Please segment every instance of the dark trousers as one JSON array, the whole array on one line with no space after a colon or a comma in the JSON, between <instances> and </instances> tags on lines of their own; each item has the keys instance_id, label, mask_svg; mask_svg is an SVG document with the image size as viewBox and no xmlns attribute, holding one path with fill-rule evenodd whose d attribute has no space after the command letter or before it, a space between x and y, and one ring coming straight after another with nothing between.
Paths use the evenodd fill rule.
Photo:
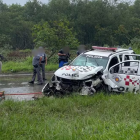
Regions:
<instances>
[{"instance_id":1,"label":"dark trousers","mask_svg":"<svg viewBox=\"0 0 140 140\"><path fill-rule=\"evenodd\" d=\"M47 79L45 77L45 63L44 63L40 64L40 65L42 73L42 75L43 79Z\"/></svg>"},{"instance_id":2,"label":"dark trousers","mask_svg":"<svg viewBox=\"0 0 140 140\"><path fill-rule=\"evenodd\" d=\"M36 67L34 67L33 70L33 74L32 81L35 81L36 77L37 74L37 78L39 83L43 83L43 81L40 71L40 67L38 66Z\"/></svg>"}]
</instances>

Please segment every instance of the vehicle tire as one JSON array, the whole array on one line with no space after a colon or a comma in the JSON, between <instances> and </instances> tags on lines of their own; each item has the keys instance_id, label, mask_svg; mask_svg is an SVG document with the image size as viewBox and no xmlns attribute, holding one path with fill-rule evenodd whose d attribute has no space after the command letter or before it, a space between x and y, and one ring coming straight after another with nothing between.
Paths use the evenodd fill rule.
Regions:
<instances>
[{"instance_id":1,"label":"vehicle tire","mask_svg":"<svg viewBox=\"0 0 140 140\"><path fill-rule=\"evenodd\" d=\"M110 94L111 91L110 90L109 91L110 87L104 84L102 84L102 89L105 94Z\"/></svg>"}]
</instances>

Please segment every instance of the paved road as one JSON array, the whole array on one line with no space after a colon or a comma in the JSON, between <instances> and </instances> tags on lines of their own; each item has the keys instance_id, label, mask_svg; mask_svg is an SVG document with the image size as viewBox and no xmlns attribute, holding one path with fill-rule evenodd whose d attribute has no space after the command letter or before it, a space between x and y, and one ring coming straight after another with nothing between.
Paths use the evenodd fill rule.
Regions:
<instances>
[{"instance_id":1,"label":"paved road","mask_svg":"<svg viewBox=\"0 0 140 140\"><path fill-rule=\"evenodd\" d=\"M26 95L6 95L7 94L21 94L32 93L41 92L41 91L43 87L43 85L40 86L35 83L34 85L27 84L29 83L27 82L31 80L31 74L15 74L17 75L13 74L15 75L0 75L0 91L5 91L6 98L6 100L8 99L21 100L19 101L24 100L33 100L33 97L38 95L34 94ZM51 73L47 74L48 76L48 81L52 75Z\"/></svg>"}]
</instances>

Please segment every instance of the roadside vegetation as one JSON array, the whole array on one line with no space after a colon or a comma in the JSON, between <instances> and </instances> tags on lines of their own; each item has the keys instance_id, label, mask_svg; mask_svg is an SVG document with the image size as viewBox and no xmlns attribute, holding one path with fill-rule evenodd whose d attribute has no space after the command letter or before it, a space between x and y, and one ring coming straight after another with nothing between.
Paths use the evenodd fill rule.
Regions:
<instances>
[{"instance_id":1,"label":"roadside vegetation","mask_svg":"<svg viewBox=\"0 0 140 140\"><path fill-rule=\"evenodd\" d=\"M132 94L116 95L105 95L101 93L93 97L85 96L72 96L61 98L44 98L34 101L25 101L21 102L7 101L1 103L0 108L0 139L4 140L13 139L30 139L34 140L38 139L47 140L83 140L108 140L138 140L140 137L140 96Z\"/></svg>"},{"instance_id":2,"label":"roadside vegetation","mask_svg":"<svg viewBox=\"0 0 140 140\"><path fill-rule=\"evenodd\" d=\"M12 61L4 62L2 66L2 73L9 73L24 72L32 72L33 68L32 63L32 57L28 57L24 60L19 62L20 61ZM46 67L46 71L54 71L58 69L58 64L54 63L53 65L53 63L49 63Z\"/></svg>"},{"instance_id":3,"label":"roadside vegetation","mask_svg":"<svg viewBox=\"0 0 140 140\"><path fill-rule=\"evenodd\" d=\"M32 59L33 59L31 55L31 50L20 50L17 54L20 52L24 53L26 54L27 52L28 56L24 58L20 57L19 59L18 56L16 60L12 60L8 59L8 61L3 62L2 69L2 73L9 73L26 72L32 72L33 68L32 63ZM53 56L49 59L48 64L46 67L46 72L49 71L47 72L51 71L54 71L58 69L58 60L57 51L58 51L57 49ZM127 45L123 45L120 47L125 48L129 49L128 48L130 47L134 50L136 54L140 54L140 48L139 50L140 43L140 39L134 39L131 44ZM73 50L69 53L71 53L71 60L73 60L76 56L76 50ZM5 50L4 52L5 56L6 59L8 54L7 55ZM49 57L51 54L48 50L47 53ZM91 50L91 46L86 47L89 49L90 48ZM109 45L103 45L106 47ZM16 58L14 55L13 58ZM12 52L13 51L9 52L12 53ZM117 47L119 46L114 46Z\"/></svg>"}]
</instances>

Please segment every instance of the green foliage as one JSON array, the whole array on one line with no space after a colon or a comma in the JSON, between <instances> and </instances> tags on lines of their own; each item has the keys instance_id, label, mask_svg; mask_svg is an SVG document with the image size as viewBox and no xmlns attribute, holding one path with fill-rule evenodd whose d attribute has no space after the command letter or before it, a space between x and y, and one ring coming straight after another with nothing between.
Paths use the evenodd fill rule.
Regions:
<instances>
[{"instance_id":1,"label":"green foliage","mask_svg":"<svg viewBox=\"0 0 140 140\"><path fill-rule=\"evenodd\" d=\"M131 40L131 45L134 47L132 48L139 49L140 47L140 39L139 38L135 38Z\"/></svg>"},{"instance_id":2,"label":"green foliage","mask_svg":"<svg viewBox=\"0 0 140 140\"><path fill-rule=\"evenodd\" d=\"M33 37L35 38L34 41L37 44L35 45L39 45L42 41L47 47L52 49L53 48L59 49L63 47L68 46L71 48L76 48L78 45L78 41L75 37L75 33L72 32L72 28L69 28L69 22L65 20L65 21L61 22L63 21L56 22L58 21L50 22L51 23L46 22L42 24L43 23L38 24L33 27Z\"/></svg>"},{"instance_id":3,"label":"green foliage","mask_svg":"<svg viewBox=\"0 0 140 140\"><path fill-rule=\"evenodd\" d=\"M43 139L52 140L56 139L59 140L108 140L106 139L115 140L138 140L140 137L140 115L139 111L140 101L140 96L132 94L118 95L110 95L110 96L99 93L93 97L85 96L72 96L61 98L43 98L36 101L24 101L22 102L6 101L0 104L0 119L1 117L0 126L0 135L2 140L15 139L30 139L34 140L38 139L45 140Z\"/></svg>"},{"instance_id":4,"label":"green foliage","mask_svg":"<svg viewBox=\"0 0 140 140\"><path fill-rule=\"evenodd\" d=\"M24 72L32 72L33 68L32 63L32 57L27 57L24 61L20 62L16 61L12 61L4 62L2 66L2 73L9 73ZM54 71L58 69L58 65L56 64L49 63L46 67L46 71Z\"/></svg>"},{"instance_id":5,"label":"green foliage","mask_svg":"<svg viewBox=\"0 0 140 140\"><path fill-rule=\"evenodd\" d=\"M2 34L0 37L0 49L3 45L4 46L9 43L6 42L10 42L10 37L7 35Z\"/></svg>"},{"instance_id":6,"label":"green foliage","mask_svg":"<svg viewBox=\"0 0 140 140\"><path fill-rule=\"evenodd\" d=\"M19 52L27 53L31 53L31 50L30 49L26 49L24 50L19 50Z\"/></svg>"},{"instance_id":7,"label":"green foliage","mask_svg":"<svg viewBox=\"0 0 140 140\"><path fill-rule=\"evenodd\" d=\"M139 11L140 4L140 0L135 0L132 4L125 2L112 1L104 0L67 0L50 0L48 4L43 4L37 0L29 1L23 6L17 4L9 5L9 6L0 1L0 48L4 48L4 46L8 46L14 49L34 49L34 41L36 44L36 46L45 46L49 48L59 48L68 45L71 47L76 49L78 43L79 44L102 45L107 44L110 46L127 44L126 45L131 44L131 40L135 38L140 38L140 9ZM34 39L32 36L32 30L33 28L33 33Z\"/></svg>"}]
</instances>

